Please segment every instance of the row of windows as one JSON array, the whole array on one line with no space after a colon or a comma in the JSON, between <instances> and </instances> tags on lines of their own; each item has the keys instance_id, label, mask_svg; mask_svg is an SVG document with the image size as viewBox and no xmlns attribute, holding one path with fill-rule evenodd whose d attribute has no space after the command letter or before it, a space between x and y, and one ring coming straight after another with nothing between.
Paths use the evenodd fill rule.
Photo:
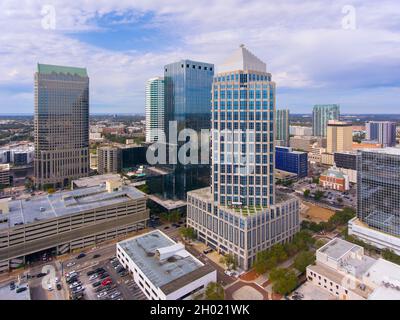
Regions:
<instances>
[{"instance_id":1,"label":"row of windows","mask_svg":"<svg viewBox=\"0 0 400 320\"><path fill-rule=\"evenodd\" d=\"M219 76L214 77L214 82L237 81L243 82L252 81L271 81L271 75L267 74L248 74L236 73L232 73L227 75Z\"/></svg>"},{"instance_id":2,"label":"row of windows","mask_svg":"<svg viewBox=\"0 0 400 320\"><path fill-rule=\"evenodd\" d=\"M253 99L268 99L273 100L274 92L273 90L267 91L269 90L251 90L244 89L240 90L214 90L214 91L213 95L214 99L218 99L218 96L220 100L228 99L228 100L232 99L236 100L240 98L242 100Z\"/></svg>"}]
</instances>

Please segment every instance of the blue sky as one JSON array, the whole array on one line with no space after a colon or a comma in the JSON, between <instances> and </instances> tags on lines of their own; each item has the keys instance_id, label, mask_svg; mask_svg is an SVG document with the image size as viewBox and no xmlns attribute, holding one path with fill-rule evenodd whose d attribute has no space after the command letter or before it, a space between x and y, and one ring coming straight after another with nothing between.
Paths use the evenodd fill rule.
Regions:
<instances>
[{"instance_id":1,"label":"blue sky","mask_svg":"<svg viewBox=\"0 0 400 320\"><path fill-rule=\"evenodd\" d=\"M33 113L33 76L37 62L87 67L90 78L90 106L93 113L107 112L144 113L144 88L146 79L163 74L163 65L184 58L213 63L217 66L241 43L267 63L267 67L277 85L277 108L288 107L293 113L310 112L313 104L340 103L342 113L399 113L400 81L400 6L397 0L373 1L369 0L337 1L316 0L250 1L239 0L207 1L150 0L22 1L2 0L0 7L0 113ZM46 20L54 18L55 28L46 28ZM48 5L56 16L49 15Z\"/></svg>"}]
</instances>

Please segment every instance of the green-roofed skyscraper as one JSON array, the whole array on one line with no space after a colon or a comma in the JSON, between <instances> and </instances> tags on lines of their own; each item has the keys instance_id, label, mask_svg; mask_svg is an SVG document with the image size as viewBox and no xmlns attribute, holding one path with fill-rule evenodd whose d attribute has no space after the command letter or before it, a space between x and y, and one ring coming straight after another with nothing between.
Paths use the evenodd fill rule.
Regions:
<instances>
[{"instance_id":1,"label":"green-roofed skyscraper","mask_svg":"<svg viewBox=\"0 0 400 320\"><path fill-rule=\"evenodd\" d=\"M68 185L71 179L88 176L89 172L89 79L85 68L81 68L39 64L35 76L35 110L34 121L35 143L35 184L40 187L51 186L59 187Z\"/></svg>"}]
</instances>

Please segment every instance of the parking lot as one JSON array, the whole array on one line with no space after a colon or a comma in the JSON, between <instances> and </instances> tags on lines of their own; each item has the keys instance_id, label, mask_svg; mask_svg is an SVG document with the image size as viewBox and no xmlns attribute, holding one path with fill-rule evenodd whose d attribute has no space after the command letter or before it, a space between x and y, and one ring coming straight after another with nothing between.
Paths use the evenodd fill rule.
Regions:
<instances>
[{"instance_id":1,"label":"parking lot","mask_svg":"<svg viewBox=\"0 0 400 320\"><path fill-rule=\"evenodd\" d=\"M120 266L114 255L99 256L94 262L87 261L78 265L73 261L69 261L66 265L65 281L68 287L69 293L71 299L97 300L145 300L146 298L139 288L136 285L130 274ZM94 258L96 254L91 253ZM111 252L115 253L115 249Z\"/></svg>"}]
</instances>

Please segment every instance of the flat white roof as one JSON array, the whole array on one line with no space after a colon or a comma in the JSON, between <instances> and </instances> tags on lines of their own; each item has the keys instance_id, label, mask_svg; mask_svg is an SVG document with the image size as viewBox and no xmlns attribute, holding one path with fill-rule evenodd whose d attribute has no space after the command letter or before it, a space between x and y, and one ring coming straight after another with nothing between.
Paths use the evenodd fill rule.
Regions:
<instances>
[{"instance_id":1,"label":"flat white roof","mask_svg":"<svg viewBox=\"0 0 400 320\"><path fill-rule=\"evenodd\" d=\"M335 260L337 260L350 251L359 249L363 247L361 247L350 242L343 240L339 238L335 238L320 248L318 251L327 255L331 258Z\"/></svg>"},{"instance_id":2,"label":"flat white roof","mask_svg":"<svg viewBox=\"0 0 400 320\"><path fill-rule=\"evenodd\" d=\"M386 147L388 148L384 148L368 149L361 149L360 151L364 152L381 153L393 155L400 155L400 148L392 147Z\"/></svg>"},{"instance_id":3,"label":"flat white roof","mask_svg":"<svg viewBox=\"0 0 400 320\"><path fill-rule=\"evenodd\" d=\"M204 265L183 248L185 247L180 245L159 230L154 231L128 239L118 243L118 244L141 271L156 287L160 287L169 283L202 267Z\"/></svg>"}]
</instances>

